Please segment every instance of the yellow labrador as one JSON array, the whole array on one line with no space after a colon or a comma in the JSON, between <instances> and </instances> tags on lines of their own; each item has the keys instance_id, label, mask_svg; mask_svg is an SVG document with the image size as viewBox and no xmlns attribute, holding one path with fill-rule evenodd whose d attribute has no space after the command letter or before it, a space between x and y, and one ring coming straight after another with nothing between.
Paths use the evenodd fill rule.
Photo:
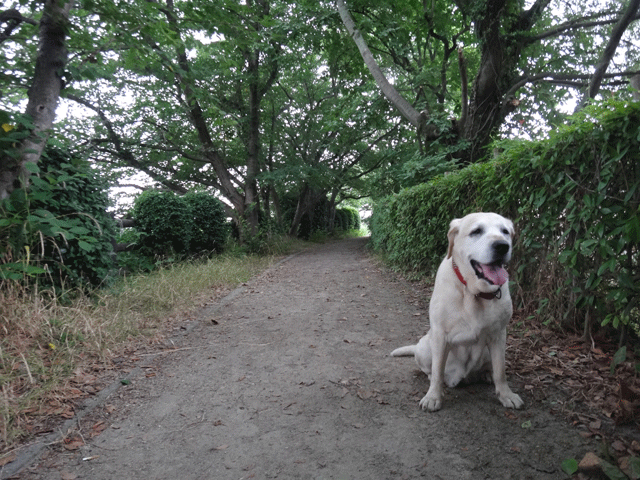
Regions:
<instances>
[{"instance_id":1,"label":"yellow labrador","mask_svg":"<svg viewBox=\"0 0 640 480\"><path fill-rule=\"evenodd\" d=\"M510 389L506 381L505 362L506 327L512 315L512 303L508 286L508 275L504 267L510 260L514 233L513 222L495 213L473 213L451 222L448 234L449 245L447 255L438 268L429 308L430 330L417 344L399 348L392 352L391 356L414 356L418 365L430 378L430 388L420 402L421 408L431 411L438 411L442 405L444 383L451 387L485 372L491 372L497 395L504 406L519 409L524 405L522 399Z\"/></svg>"}]
</instances>

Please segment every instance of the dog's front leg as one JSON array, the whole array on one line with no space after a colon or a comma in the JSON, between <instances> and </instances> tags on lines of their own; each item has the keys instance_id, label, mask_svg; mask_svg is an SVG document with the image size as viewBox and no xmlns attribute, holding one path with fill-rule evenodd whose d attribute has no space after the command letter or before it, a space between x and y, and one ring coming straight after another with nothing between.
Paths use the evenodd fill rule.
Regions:
<instances>
[{"instance_id":1,"label":"dog's front leg","mask_svg":"<svg viewBox=\"0 0 640 480\"><path fill-rule=\"evenodd\" d=\"M524 404L520 396L513 392L508 385L506 380L505 357L506 332L502 332L499 338L495 339L489 343L489 347L493 374L493 379L498 397L503 405L508 408L520 409Z\"/></svg>"},{"instance_id":2,"label":"dog's front leg","mask_svg":"<svg viewBox=\"0 0 640 480\"><path fill-rule=\"evenodd\" d=\"M446 361L450 347L447 342L444 332L436 332L432 329L430 332L430 339L432 360L431 369L430 387L427 393L420 402L420 406L423 410L436 411L440 409L442 405L443 392L444 386L444 374Z\"/></svg>"}]
</instances>

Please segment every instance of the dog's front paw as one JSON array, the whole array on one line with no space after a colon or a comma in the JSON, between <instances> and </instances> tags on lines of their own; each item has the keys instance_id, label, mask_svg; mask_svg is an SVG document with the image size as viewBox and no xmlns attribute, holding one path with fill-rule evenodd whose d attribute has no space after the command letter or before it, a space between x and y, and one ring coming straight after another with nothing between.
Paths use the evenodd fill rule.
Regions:
<instances>
[{"instance_id":1,"label":"dog's front paw","mask_svg":"<svg viewBox=\"0 0 640 480\"><path fill-rule=\"evenodd\" d=\"M520 396L510 391L507 393L499 394L499 398L503 406L508 408L519 409L523 407L524 403Z\"/></svg>"},{"instance_id":2,"label":"dog's front paw","mask_svg":"<svg viewBox=\"0 0 640 480\"><path fill-rule=\"evenodd\" d=\"M440 410L442 405L442 396L433 394L427 393L422 399L419 404L422 409L427 411L434 412Z\"/></svg>"}]
</instances>

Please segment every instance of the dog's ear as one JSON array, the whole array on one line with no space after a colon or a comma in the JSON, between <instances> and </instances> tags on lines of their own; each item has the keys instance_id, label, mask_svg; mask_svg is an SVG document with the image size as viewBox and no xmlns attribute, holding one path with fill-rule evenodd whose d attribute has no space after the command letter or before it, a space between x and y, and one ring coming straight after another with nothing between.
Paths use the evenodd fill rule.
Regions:
<instances>
[{"instance_id":1,"label":"dog's ear","mask_svg":"<svg viewBox=\"0 0 640 480\"><path fill-rule=\"evenodd\" d=\"M449 259L452 255L454 244L454 240L459 232L459 227L462 219L453 219L450 224L450 228L448 232L448 243L449 241L447 257Z\"/></svg>"}]
</instances>

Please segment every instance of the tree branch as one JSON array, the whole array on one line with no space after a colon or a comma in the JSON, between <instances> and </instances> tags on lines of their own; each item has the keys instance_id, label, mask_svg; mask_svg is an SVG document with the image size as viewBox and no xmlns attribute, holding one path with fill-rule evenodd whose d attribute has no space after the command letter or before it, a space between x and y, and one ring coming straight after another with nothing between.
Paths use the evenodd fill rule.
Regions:
<instances>
[{"instance_id":1,"label":"tree branch","mask_svg":"<svg viewBox=\"0 0 640 480\"><path fill-rule=\"evenodd\" d=\"M521 77L515 84L511 86L505 94L505 99L509 96L515 96L517 90L530 83L534 83L546 81L551 83L562 84L574 87L584 87L592 76L587 74L562 74L546 72L538 74ZM640 71L627 71L623 72L604 74L602 79L607 79L621 77L631 77L640 74Z\"/></svg>"},{"instance_id":2,"label":"tree branch","mask_svg":"<svg viewBox=\"0 0 640 480\"><path fill-rule=\"evenodd\" d=\"M95 112L100 118L108 133L108 139L115 146L115 151L104 149L104 151L112 154L121 159L128 165L147 174L154 180L166 186L172 190L183 194L187 192L185 188L179 184L159 175L155 172L137 160L132 152L124 147L121 139L111 122L100 108L81 98L74 95L67 95L67 98L76 102Z\"/></svg>"},{"instance_id":3,"label":"tree branch","mask_svg":"<svg viewBox=\"0 0 640 480\"><path fill-rule=\"evenodd\" d=\"M597 66L590 83L589 88L576 110L582 109L587 104L589 100L595 97L598 92L607 69L625 31L633 20L638 14L640 7L640 0L630 0L626 11L619 19L614 27L610 38L602 54L600 61Z\"/></svg>"},{"instance_id":4,"label":"tree branch","mask_svg":"<svg viewBox=\"0 0 640 480\"><path fill-rule=\"evenodd\" d=\"M524 37L523 44L528 44L535 43L547 38L559 36L569 30L585 29L600 26L610 25L615 23L619 20L616 18L614 19L600 20L596 20L583 22L584 19L573 20L557 26L538 35L529 37L530 36ZM640 20L640 14L636 14L630 21Z\"/></svg>"},{"instance_id":5,"label":"tree branch","mask_svg":"<svg viewBox=\"0 0 640 480\"><path fill-rule=\"evenodd\" d=\"M337 0L338 10L344 25L356 44L366 65L380 89L393 106L397 109L404 118L412 124L415 128L419 129L422 123L420 113L404 99L387 79L374 58L359 30L357 29L344 0Z\"/></svg>"},{"instance_id":6,"label":"tree branch","mask_svg":"<svg viewBox=\"0 0 640 480\"><path fill-rule=\"evenodd\" d=\"M4 31L0 32L0 43L9 38L15 29L22 23L27 23L36 27L38 23L34 20L23 16L18 10L14 9L8 9L0 13L0 25L6 24Z\"/></svg>"},{"instance_id":7,"label":"tree branch","mask_svg":"<svg viewBox=\"0 0 640 480\"><path fill-rule=\"evenodd\" d=\"M529 10L525 11L521 14L519 29L525 31L531 28L540 17L542 13L547 7L552 0L536 0Z\"/></svg>"}]
</instances>

